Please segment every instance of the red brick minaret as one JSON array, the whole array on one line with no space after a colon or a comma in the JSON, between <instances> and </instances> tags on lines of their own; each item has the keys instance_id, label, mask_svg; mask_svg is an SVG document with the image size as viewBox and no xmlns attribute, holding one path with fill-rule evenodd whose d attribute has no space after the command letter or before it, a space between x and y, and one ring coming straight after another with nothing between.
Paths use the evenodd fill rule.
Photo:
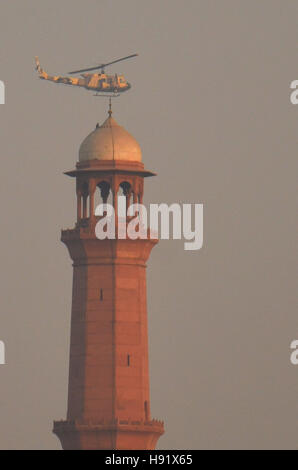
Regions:
<instances>
[{"instance_id":1,"label":"red brick minaret","mask_svg":"<svg viewBox=\"0 0 298 470\"><path fill-rule=\"evenodd\" d=\"M154 174L144 169L140 147L134 138L112 118L110 112L107 120L93 131L82 143L76 169L65 174L76 178L77 208L77 222L74 229L62 231L62 241L66 244L73 262L73 287L68 401L67 421L54 422L54 432L60 439L63 449L154 449L158 439L164 431L162 422L151 419L149 391L147 311L146 304L146 262L157 239L119 239L116 232L116 239L99 240L95 234L95 226L100 217L95 215L95 197L97 191L105 204L109 197L117 215L117 202L120 191L125 195L128 204L142 202L144 178Z\"/></svg>"}]
</instances>

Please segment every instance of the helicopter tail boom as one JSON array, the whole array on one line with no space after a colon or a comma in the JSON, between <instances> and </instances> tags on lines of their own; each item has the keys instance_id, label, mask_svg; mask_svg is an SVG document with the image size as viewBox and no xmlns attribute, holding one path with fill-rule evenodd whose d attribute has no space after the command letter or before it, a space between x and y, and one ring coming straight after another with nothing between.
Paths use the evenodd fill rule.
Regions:
<instances>
[{"instance_id":1,"label":"helicopter tail boom","mask_svg":"<svg viewBox=\"0 0 298 470\"><path fill-rule=\"evenodd\" d=\"M63 80L68 80L67 77L56 76L52 76L50 75L46 72L44 70L41 66L40 63L38 56L35 57L36 69L38 73L39 77L39 78L55 82L63 82Z\"/></svg>"}]
</instances>

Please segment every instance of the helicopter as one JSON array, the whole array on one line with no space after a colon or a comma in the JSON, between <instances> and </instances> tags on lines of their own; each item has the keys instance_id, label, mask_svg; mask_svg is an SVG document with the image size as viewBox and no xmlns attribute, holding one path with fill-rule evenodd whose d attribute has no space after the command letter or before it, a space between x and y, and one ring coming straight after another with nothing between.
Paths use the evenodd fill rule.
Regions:
<instances>
[{"instance_id":1,"label":"helicopter","mask_svg":"<svg viewBox=\"0 0 298 470\"><path fill-rule=\"evenodd\" d=\"M104 94L111 93L115 96L119 96L119 93L123 93L131 88L131 84L127 82L123 75L116 74L112 75L105 74L105 68L113 64L138 56L138 54L133 54L105 64L101 64L97 66L73 71L68 73L71 75L80 73L82 78L77 77L53 76L47 74L41 66L38 57L35 57L36 67L40 79L48 80L57 83L81 87L96 92L96 96L107 96L98 94L103 92ZM96 70L100 70L100 73L85 73Z\"/></svg>"}]
</instances>

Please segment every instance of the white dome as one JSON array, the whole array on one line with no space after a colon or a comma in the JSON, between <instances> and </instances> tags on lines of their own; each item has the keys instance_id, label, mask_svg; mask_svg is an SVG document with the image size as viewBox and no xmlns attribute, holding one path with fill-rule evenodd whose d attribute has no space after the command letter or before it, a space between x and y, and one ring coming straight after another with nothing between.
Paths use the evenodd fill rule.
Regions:
<instances>
[{"instance_id":1,"label":"white dome","mask_svg":"<svg viewBox=\"0 0 298 470\"><path fill-rule=\"evenodd\" d=\"M79 152L79 162L83 162L93 160L113 160L142 162L142 156L141 149L135 138L131 135L110 116L102 125L97 127L93 132L88 135L81 145Z\"/></svg>"}]
</instances>

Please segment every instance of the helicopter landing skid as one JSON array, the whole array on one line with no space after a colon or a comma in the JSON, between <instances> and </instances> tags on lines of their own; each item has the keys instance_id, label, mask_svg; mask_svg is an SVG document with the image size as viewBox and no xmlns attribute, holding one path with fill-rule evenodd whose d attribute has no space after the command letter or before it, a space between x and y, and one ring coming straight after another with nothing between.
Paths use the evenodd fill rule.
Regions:
<instances>
[{"instance_id":1,"label":"helicopter landing skid","mask_svg":"<svg viewBox=\"0 0 298 470\"><path fill-rule=\"evenodd\" d=\"M98 97L111 98L115 98L120 96L120 93L106 94L99 94L97 93L92 96Z\"/></svg>"}]
</instances>

